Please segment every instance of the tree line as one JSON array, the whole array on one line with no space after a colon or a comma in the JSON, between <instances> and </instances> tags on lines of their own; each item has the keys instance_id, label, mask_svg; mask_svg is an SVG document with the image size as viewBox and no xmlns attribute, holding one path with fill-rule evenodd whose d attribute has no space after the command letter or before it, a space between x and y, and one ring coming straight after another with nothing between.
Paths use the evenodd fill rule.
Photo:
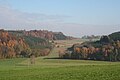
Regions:
<instances>
[{"instance_id":1,"label":"tree line","mask_svg":"<svg viewBox=\"0 0 120 80\"><path fill-rule=\"evenodd\" d=\"M100 40L99 41L91 42L85 42L81 44L75 44L71 47L66 50L64 55L60 56L62 58L79 59L83 59L98 60L113 61L120 61L120 41L118 40L115 41L109 38L111 37L108 36L102 36Z\"/></svg>"},{"instance_id":2,"label":"tree line","mask_svg":"<svg viewBox=\"0 0 120 80\"><path fill-rule=\"evenodd\" d=\"M32 35L31 37L29 36L28 35L26 39L26 37L22 35L23 36L17 36L9 32L4 30L0 30L0 59L7 58L23 57L31 57L29 56L33 55L37 57L40 56L44 56L49 54L51 49L51 45L50 47L51 44L49 44L46 40L36 38L32 38ZM31 44L34 45L38 46L37 47L33 47L33 45L31 48ZM46 46L42 48L41 47L42 45ZM47 46L48 44L50 45L48 46Z\"/></svg>"}]
</instances>

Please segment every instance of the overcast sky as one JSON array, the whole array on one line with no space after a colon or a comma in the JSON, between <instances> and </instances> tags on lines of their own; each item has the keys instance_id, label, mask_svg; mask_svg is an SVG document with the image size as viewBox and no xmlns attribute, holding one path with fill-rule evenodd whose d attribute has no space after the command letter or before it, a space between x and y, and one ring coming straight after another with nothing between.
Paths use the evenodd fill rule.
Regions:
<instances>
[{"instance_id":1,"label":"overcast sky","mask_svg":"<svg viewBox=\"0 0 120 80\"><path fill-rule=\"evenodd\" d=\"M116 31L120 31L120 0L0 0L0 28L7 29L12 29L16 30L23 29L29 30L34 29L45 29L55 31L60 31L66 34L67 35L73 36L80 37L84 35L104 35L109 34Z\"/></svg>"}]
</instances>

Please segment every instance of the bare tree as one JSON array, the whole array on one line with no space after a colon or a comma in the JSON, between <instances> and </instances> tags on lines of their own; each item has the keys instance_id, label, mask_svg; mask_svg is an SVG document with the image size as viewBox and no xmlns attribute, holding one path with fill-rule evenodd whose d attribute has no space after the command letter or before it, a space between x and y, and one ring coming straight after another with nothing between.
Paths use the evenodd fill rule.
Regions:
<instances>
[{"instance_id":1,"label":"bare tree","mask_svg":"<svg viewBox=\"0 0 120 80\"><path fill-rule=\"evenodd\" d=\"M35 55L32 54L30 57L30 62L31 64L35 64Z\"/></svg>"}]
</instances>

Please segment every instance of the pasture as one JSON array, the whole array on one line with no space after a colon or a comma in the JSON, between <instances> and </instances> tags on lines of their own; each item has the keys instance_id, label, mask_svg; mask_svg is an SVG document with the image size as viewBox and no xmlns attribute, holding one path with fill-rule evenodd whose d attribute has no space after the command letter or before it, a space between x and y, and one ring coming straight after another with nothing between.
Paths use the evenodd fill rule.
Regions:
<instances>
[{"instance_id":1,"label":"pasture","mask_svg":"<svg viewBox=\"0 0 120 80\"><path fill-rule=\"evenodd\" d=\"M29 59L20 59L22 58L16 59L11 59L1 60L0 63L0 80L119 80L120 78L120 63L118 62L110 62L94 61L76 60L68 60L50 59L44 59L44 57L40 57L42 58L36 58L36 63L31 65L30 63L29 65Z\"/></svg>"}]
</instances>

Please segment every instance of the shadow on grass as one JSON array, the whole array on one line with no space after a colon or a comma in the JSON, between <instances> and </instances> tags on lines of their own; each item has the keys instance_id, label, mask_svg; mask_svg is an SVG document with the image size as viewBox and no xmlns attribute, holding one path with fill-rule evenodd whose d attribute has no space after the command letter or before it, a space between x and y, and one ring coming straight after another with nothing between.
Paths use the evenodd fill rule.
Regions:
<instances>
[{"instance_id":1,"label":"shadow on grass","mask_svg":"<svg viewBox=\"0 0 120 80\"><path fill-rule=\"evenodd\" d=\"M53 57L49 58L43 58L46 59L65 59L63 58L56 57Z\"/></svg>"},{"instance_id":2,"label":"shadow on grass","mask_svg":"<svg viewBox=\"0 0 120 80\"><path fill-rule=\"evenodd\" d=\"M69 60L89 60L87 59L81 59L69 58L62 58L56 57L52 57L50 58L43 58L46 59L58 59ZM94 61L93 59L92 61ZM96 61L96 60L95 59L95 61Z\"/></svg>"},{"instance_id":3,"label":"shadow on grass","mask_svg":"<svg viewBox=\"0 0 120 80\"><path fill-rule=\"evenodd\" d=\"M52 57L50 58L43 58L46 59L54 59L67 60L80 60L93 61L98 61L111 62L117 62L115 61L110 61L104 60L100 60L88 59L80 59L68 58L62 58L56 57Z\"/></svg>"}]
</instances>

